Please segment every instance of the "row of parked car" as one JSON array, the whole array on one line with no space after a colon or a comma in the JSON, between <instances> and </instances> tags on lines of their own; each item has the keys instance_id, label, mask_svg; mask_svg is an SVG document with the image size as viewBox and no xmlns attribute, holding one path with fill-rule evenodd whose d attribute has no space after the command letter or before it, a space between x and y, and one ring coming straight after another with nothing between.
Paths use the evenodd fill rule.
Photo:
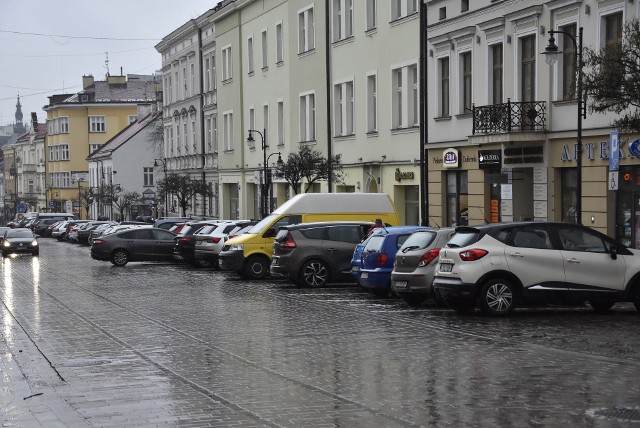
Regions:
<instances>
[{"instance_id":1,"label":"row of parked car","mask_svg":"<svg viewBox=\"0 0 640 428\"><path fill-rule=\"evenodd\" d=\"M640 312L640 252L629 248L599 232L581 225L549 222L520 222L451 228L376 225L372 222L331 221L280 225L275 235L269 269L271 276L286 279L299 286L320 287L328 283L354 280L364 288L379 296L397 295L411 305L419 305L429 298L463 312L479 309L487 315L504 315L521 305L556 303L581 304L587 302L597 311L607 311L617 302L633 302ZM228 240L243 234L256 235L261 226L250 220L232 221L214 220L162 219L153 224L129 225L94 222L78 228L76 241L84 242L82 230L92 230L87 238L93 259L106 260L121 266L131 261L158 260L175 260L196 266L219 269L226 252L234 251ZM71 229L67 229L67 239L73 240ZM53 228L50 235L55 237L58 232Z\"/></svg>"}]
</instances>

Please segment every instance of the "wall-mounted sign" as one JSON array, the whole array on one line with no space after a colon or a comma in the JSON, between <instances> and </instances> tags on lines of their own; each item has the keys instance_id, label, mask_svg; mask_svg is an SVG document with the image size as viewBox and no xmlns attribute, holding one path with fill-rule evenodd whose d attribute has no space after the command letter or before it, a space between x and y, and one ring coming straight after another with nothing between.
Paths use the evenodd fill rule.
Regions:
<instances>
[{"instance_id":1,"label":"wall-mounted sign","mask_svg":"<svg viewBox=\"0 0 640 428\"><path fill-rule=\"evenodd\" d=\"M620 156L619 135L619 131L612 131L610 134L609 146L610 150L609 159L609 171L619 171Z\"/></svg>"},{"instance_id":2,"label":"wall-mounted sign","mask_svg":"<svg viewBox=\"0 0 640 428\"><path fill-rule=\"evenodd\" d=\"M635 157L640 157L640 139L635 139L629 144L628 149L629 153Z\"/></svg>"},{"instance_id":3,"label":"wall-mounted sign","mask_svg":"<svg viewBox=\"0 0 640 428\"><path fill-rule=\"evenodd\" d=\"M505 148L503 153L504 157L503 163L506 165L523 164L544 163L544 146L529 146L527 147L513 147Z\"/></svg>"},{"instance_id":4,"label":"wall-mounted sign","mask_svg":"<svg viewBox=\"0 0 640 428\"><path fill-rule=\"evenodd\" d=\"M402 171L398 168L396 168L395 173L395 180L399 182L404 179L414 179L415 175L413 171Z\"/></svg>"},{"instance_id":5,"label":"wall-mounted sign","mask_svg":"<svg viewBox=\"0 0 640 428\"><path fill-rule=\"evenodd\" d=\"M501 150L481 150L478 152L479 158L479 169L493 169L501 167L502 159L502 154Z\"/></svg>"},{"instance_id":6,"label":"wall-mounted sign","mask_svg":"<svg viewBox=\"0 0 640 428\"><path fill-rule=\"evenodd\" d=\"M448 148L443 151L443 166L446 168L458 168L460 165L460 153L458 149L452 148Z\"/></svg>"}]
</instances>

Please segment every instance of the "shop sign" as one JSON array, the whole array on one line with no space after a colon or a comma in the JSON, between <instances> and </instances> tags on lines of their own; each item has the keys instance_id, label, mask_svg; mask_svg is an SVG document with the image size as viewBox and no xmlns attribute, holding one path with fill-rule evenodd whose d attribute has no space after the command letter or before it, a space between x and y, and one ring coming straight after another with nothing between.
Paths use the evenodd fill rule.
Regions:
<instances>
[{"instance_id":1,"label":"shop sign","mask_svg":"<svg viewBox=\"0 0 640 428\"><path fill-rule=\"evenodd\" d=\"M530 147L510 147L504 149L504 159L503 163L506 165L525 164L544 163L544 159L543 155L544 151L544 146L534 146Z\"/></svg>"},{"instance_id":2,"label":"shop sign","mask_svg":"<svg viewBox=\"0 0 640 428\"><path fill-rule=\"evenodd\" d=\"M396 168L395 173L395 180L399 182L404 179L414 179L415 175L413 171L402 171L401 172L399 168Z\"/></svg>"},{"instance_id":3,"label":"shop sign","mask_svg":"<svg viewBox=\"0 0 640 428\"><path fill-rule=\"evenodd\" d=\"M597 143L589 143L583 144L587 159L588 160L593 160L597 157L602 160L606 160L610 159L610 145L609 141L604 141ZM626 141L618 139L618 145L619 159L632 158L640 158L640 141L634 139L625 150ZM577 159L577 143L570 145L567 144L563 145L562 152L560 156L561 161L573 161ZM627 149L629 153L624 153Z\"/></svg>"},{"instance_id":4,"label":"shop sign","mask_svg":"<svg viewBox=\"0 0 640 428\"><path fill-rule=\"evenodd\" d=\"M460 165L460 157L459 150L454 148L448 148L443 151L443 166L446 168L458 168Z\"/></svg>"},{"instance_id":5,"label":"shop sign","mask_svg":"<svg viewBox=\"0 0 640 428\"><path fill-rule=\"evenodd\" d=\"M479 168L482 169L498 168L501 167L502 158L502 154L501 150L482 150L478 152L479 156Z\"/></svg>"},{"instance_id":6,"label":"shop sign","mask_svg":"<svg viewBox=\"0 0 640 428\"><path fill-rule=\"evenodd\" d=\"M632 141L629 145L628 149L629 153L635 157L640 157L640 139L637 139Z\"/></svg>"},{"instance_id":7,"label":"shop sign","mask_svg":"<svg viewBox=\"0 0 640 428\"><path fill-rule=\"evenodd\" d=\"M619 169L620 156L619 141L619 131L612 131L610 134L609 147L610 145L609 164L609 171L618 171Z\"/></svg>"}]
</instances>

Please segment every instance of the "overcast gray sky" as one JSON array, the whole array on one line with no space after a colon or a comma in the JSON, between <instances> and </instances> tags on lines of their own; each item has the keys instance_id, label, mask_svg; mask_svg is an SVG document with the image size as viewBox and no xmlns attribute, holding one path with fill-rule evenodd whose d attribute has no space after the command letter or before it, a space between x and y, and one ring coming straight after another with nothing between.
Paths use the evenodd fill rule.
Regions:
<instances>
[{"instance_id":1,"label":"overcast gray sky","mask_svg":"<svg viewBox=\"0 0 640 428\"><path fill-rule=\"evenodd\" d=\"M0 0L0 43L0 126L14 122L16 99L19 93L25 122L29 122L31 112L36 111L40 122L45 122L46 114L41 108L49 102L47 96L63 93L74 93L81 90L82 75L92 74L97 80L104 80L107 70L105 66L106 52L108 52L110 74L119 74L122 66L123 74L152 74L161 68L161 58L154 47L161 39L189 20L197 17L217 4L219 0L111 0L104 2L89 0ZM24 33L37 33L43 36Z\"/></svg>"}]
</instances>

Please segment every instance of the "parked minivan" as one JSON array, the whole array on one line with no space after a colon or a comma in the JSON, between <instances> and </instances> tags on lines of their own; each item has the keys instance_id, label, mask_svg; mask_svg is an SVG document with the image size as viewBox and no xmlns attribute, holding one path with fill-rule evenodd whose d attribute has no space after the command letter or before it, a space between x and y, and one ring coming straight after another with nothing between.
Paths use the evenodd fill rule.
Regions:
<instances>
[{"instance_id":1,"label":"parked minivan","mask_svg":"<svg viewBox=\"0 0 640 428\"><path fill-rule=\"evenodd\" d=\"M229 240L218 257L221 270L235 271L244 277L254 279L265 278L269 273L273 241L280 227L293 224L326 221L367 221L372 222L379 218L388 226L399 224L399 220L395 207L387 194L379 193L310 193L297 195L283 204L270 215L263 219L245 234Z\"/></svg>"}]
</instances>

